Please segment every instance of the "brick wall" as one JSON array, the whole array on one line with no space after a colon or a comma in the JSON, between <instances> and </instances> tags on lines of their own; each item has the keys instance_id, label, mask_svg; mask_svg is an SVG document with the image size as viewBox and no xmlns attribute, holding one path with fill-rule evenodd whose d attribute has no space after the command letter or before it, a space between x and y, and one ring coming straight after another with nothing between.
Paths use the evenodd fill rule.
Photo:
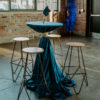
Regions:
<instances>
[{"instance_id":1,"label":"brick wall","mask_svg":"<svg viewBox=\"0 0 100 100\"><path fill-rule=\"evenodd\" d=\"M35 32L25 25L25 22L32 21L37 21L38 19L38 21L42 20L43 16L42 12L34 12L30 11L26 12L23 12L19 11L21 12L15 11L17 12L0 12L0 43L2 43L11 42L13 37L20 36L32 36L32 35L37 32ZM75 34L84 35L85 35L86 21L86 13L81 13L83 14L77 14L77 19L75 25ZM57 14L58 18L57 16L54 21L58 21L64 23L64 26L62 28L58 29L58 32L63 35L64 34L69 34L66 32L65 19L65 0L61 0L61 11L58 13Z\"/></svg>"},{"instance_id":2,"label":"brick wall","mask_svg":"<svg viewBox=\"0 0 100 100\"><path fill-rule=\"evenodd\" d=\"M85 36L86 32L86 0L84 0L84 4L85 12L81 13L82 14L77 13L77 17L75 25L75 34L83 36ZM80 0L76 0L78 1Z\"/></svg>"},{"instance_id":3,"label":"brick wall","mask_svg":"<svg viewBox=\"0 0 100 100\"><path fill-rule=\"evenodd\" d=\"M28 27L25 23L26 22L30 21L34 21L38 20L38 21L42 20L43 16L42 12L0 12L0 43L3 43L12 41L12 38L18 36L30 36L34 34L32 33L36 33Z\"/></svg>"}]
</instances>

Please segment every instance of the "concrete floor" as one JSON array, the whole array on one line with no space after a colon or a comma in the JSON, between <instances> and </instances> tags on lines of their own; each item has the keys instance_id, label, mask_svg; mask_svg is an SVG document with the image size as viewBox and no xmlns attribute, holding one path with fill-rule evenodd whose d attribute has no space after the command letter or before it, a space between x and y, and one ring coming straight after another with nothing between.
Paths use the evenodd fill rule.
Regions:
<instances>
[{"instance_id":1,"label":"concrete floor","mask_svg":"<svg viewBox=\"0 0 100 100\"><path fill-rule=\"evenodd\" d=\"M83 49L84 54L85 62L87 69L88 79L89 85L87 88L85 84L84 83L81 93L79 95L75 95L74 92L72 96L65 99L66 100L99 100L100 98L100 40L98 39L87 38L77 37L73 37L72 39L66 38L61 38L61 42L63 49L63 53L66 54L67 47L65 46L66 42L75 41L79 41L85 43L86 45ZM1 44L0 47L0 100L17 100L17 96L21 80L21 78L15 83L12 82L11 70L10 65L10 60L12 52L13 44L11 43L7 44ZM31 45L29 46L37 46L39 42L39 40L31 40L29 44ZM28 100L26 96L25 91L23 91L22 95L20 100ZM35 95L35 93L31 93L32 100L39 100ZM56 49L59 53L60 52L58 48L59 48L58 45L59 44L57 40L56 43ZM63 61L60 61L61 58L57 56L56 55L57 63L61 62ZM19 50L16 51L17 55L18 57L19 55ZM50 100L48 99L40 99L43 100ZM76 51L74 51L74 54L76 54ZM73 59L75 58L74 56Z\"/></svg>"}]
</instances>

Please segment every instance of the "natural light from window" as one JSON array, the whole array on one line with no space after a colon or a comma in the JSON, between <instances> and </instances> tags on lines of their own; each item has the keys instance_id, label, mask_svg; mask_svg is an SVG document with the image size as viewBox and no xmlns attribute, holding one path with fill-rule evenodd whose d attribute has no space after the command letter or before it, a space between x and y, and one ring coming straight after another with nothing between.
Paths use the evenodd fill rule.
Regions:
<instances>
[{"instance_id":1,"label":"natural light from window","mask_svg":"<svg viewBox=\"0 0 100 100\"><path fill-rule=\"evenodd\" d=\"M0 11L16 10L42 10L48 5L51 10L58 10L58 6L60 6L58 4L59 0L0 0Z\"/></svg>"}]
</instances>

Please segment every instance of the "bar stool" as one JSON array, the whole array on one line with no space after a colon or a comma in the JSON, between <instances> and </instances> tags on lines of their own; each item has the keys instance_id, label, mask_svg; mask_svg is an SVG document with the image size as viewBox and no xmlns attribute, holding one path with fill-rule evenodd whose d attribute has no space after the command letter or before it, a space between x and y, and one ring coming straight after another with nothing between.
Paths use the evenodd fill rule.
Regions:
<instances>
[{"instance_id":1,"label":"bar stool","mask_svg":"<svg viewBox=\"0 0 100 100\"><path fill-rule=\"evenodd\" d=\"M40 61L40 65L43 77L46 87L48 88L47 84L44 73L42 65L42 63L41 59L40 54L44 52L44 49L37 47L28 47L21 50L25 53L26 53L26 59L25 63L24 72L23 78L19 91L17 100L19 100L24 86L25 86L25 90L29 100L31 100L26 87L24 84L24 83L27 79L28 81L27 76L30 76L31 77L34 73L31 75L28 73L27 74L28 64L28 60L29 54L38 54L39 56ZM38 83L38 85L39 85L39 84Z\"/></svg>"},{"instance_id":2,"label":"bar stool","mask_svg":"<svg viewBox=\"0 0 100 100\"><path fill-rule=\"evenodd\" d=\"M57 55L61 56L64 61L64 57L62 49L61 40L60 42L61 35L57 34L50 34L46 35L51 39L52 42L55 55ZM60 47L60 53L57 53L55 49L55 39L58 39ZM62 65L61 63L60 65Z\"/></svg>"},{"instance_id":3,"label":"bar stool","mask_svg":"<svg viewBox=\"0 0 100 100\"><path fill-rule=\"evenodd\" d=\"M66 76L70 78L71 79L73 79L75 75L82 75L83 79L82 77L82 81L79 89L77 92L75 86L72 88L74 88L74 92L77 94L79 94L82 88L84 81L85 81L87 87L88 85L88 83L86 70L83 56L82 47L86 46L85 45L84 43L76 42L70 42L65 44L68 46L68 50L66 55L64 64L62 72L64 72L66 67L68 68L67 69ZM72 56L73 48L76 48L78 53L78 58L75 57L75 60L78 59L78 65L76 66L71 66L72 60ZM73 71L70 69L74 68L76 67L77 68ZM66 65L66 63L69 63L67 67ZM69 60L68 58L69 56Z\"/></svg>"},{"instance_id":4,"label":"bar stool","mask_svg":"<svg viewBox=\"0 0 100 100\"><path fill-rule=\"evenodd\" d=\"M23 53L22 53L23 43L25 41L27 42L27 46L28 46L28 40L30 39L26 37L17 37L13 39L15 42L14 42L14 48L13 49L12 57L11 57L11 70L12 70L12 80L13 80L13 82L16 82L21 72L24 65L24 60L23 60L24 58L23 58ZM17 42L20 42L20 58L17 59L15 58L15 49L19 47L17 47ZM14 67L16 67L14 71ZM23 63L21 64L21 62ZM19 69L19 68L21 68ZM19 71L18 71L19 70ZM16 75L17 74L17 75Z\"/></svg>"},{"instance_id":5,"label":"bar stool","mask_svg":"<svg viewBox=\"0 0 100 100\"><path fill-rule=\"evenodd\" d=\"M54 52L55 52L55 39L58 39L59 40L59 44L60 42L61 35L55 34L48 34L47 36L52 40ZM61 48L61 43L60 46Z\"/></svg>"}]
</instances>

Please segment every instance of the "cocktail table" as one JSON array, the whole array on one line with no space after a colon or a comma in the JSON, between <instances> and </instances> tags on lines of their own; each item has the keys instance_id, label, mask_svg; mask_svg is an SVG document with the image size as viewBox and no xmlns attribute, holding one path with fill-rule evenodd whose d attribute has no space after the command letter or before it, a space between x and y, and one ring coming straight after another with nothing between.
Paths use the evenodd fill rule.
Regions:
<instances>
[{"instance_id":1,"label":"cocktail table","mask_svg":"<svg viewBox=\"0 0 100 100\"><path fill-rule=\"evenodd\" d=\"M28 88L36 92L37 96L40 98L49 97L53 99L51 100L61 100L67 97L67 96L71 96L72 94L71 90L66 87L70 87L76 84L75 83L73 80L69 79L65 76L64 76L62 72L58 66L56 62L53 49L50 39L45 35L43 34L46 34L46 33L54 30L58 28L63 26L63 24L62 23L54 22L45 22L45 23L37 21L38 22L28 22L26 23L29 27L33 29L37 32L39 32L44 35L43 36L42 38L41 36L39 47L44 49L44 51L41 55L42 62L42 66L44 71L45 77L46 83L47 81L47 85L49 89L49 92L48 90L45 86L45 88L40 85L38 86L34 83L36 83L36 79L40 80L39 79L39 77L35 75L37 74L41 74L42 75L41 69L40 66L39 56L37 54L36 58L35 65L34 64L33 74L31 78L32 79L27 80L26 84L27 88ZM42 80L38 83L41 84L45 84L43 80Z\"/></svg>"}]
</instances>

